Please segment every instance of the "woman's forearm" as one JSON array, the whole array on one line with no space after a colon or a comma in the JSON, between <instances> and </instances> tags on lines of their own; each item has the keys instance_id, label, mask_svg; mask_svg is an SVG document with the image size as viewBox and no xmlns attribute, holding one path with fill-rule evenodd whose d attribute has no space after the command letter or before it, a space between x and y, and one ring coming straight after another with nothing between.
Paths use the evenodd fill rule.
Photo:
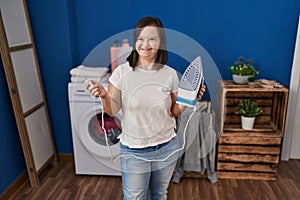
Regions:
<instances>
[{"instance_id":1,"label":"woman's forearm","mask_svg":"<svg viewBox=\"0 0 300 200\"><path fill-rule=\"evenodd\" d=\"M120 107L119 103L118 103L111 98L107 93L104 97L100 97L101 99L102 104L103 108L103 109L108 115L113 116L117 113L119 112L120 108Z\"/></svg>"},{"instance_id":2,"label":"woman's forearm","mask_svg":"<svg viewBox=\"0 0 300 200\"><path fill-rule=\"evenodd\" d=\"M180 115L186 108L186 106L175 103L174 103L171 109L171 111L174 117L176 117Z\"/></svg>"}]
</instances>

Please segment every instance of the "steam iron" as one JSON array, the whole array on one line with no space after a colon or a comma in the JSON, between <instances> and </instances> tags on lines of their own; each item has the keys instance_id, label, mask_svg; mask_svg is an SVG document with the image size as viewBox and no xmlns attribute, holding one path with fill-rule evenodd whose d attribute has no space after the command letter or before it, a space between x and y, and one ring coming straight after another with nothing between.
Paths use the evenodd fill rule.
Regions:
<instances>
[{"instance_id":1,"label":"steam iron","mask_svg":"<svg viewBox=\"0 0 300 200\"><path fill-rule=\"evenodd\" d=\"M187 68L184 73L179 83L178 90L178 95L176 101L176 103L190 107L192 107L196 106L197 102L197 95L199 91L200 87L204 80L201 56L197 56L191 63Z\"/></svg>"}]
</instances>

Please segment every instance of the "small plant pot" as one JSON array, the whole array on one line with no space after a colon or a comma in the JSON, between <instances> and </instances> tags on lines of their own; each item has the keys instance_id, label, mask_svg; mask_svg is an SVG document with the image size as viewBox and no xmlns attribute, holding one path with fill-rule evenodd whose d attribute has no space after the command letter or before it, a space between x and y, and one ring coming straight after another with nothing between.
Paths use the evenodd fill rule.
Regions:
<instances>
[{"instance_id":1,"label":"small plant pot","mask_svg":"<svg viewBox=\"0 0 300 200\"><path fill-rule=\"evenodd\" d=\"M256 87L256 83L254 82L248 82L248 87L251 88L255 88Z\"/></svg>"},{"instance_id":2,"label":"small plant pot","mask_svg":"<svg viewBox=\"0 0 300 200\"><path fill-rule=\"evenodd\" d=\"M248 82L248 80L249 76L245 75L247 76L242 76L234 74L232 74L232 78L235 83L240 84L247 84Z\"/></svg>"},{"instance_id":3,"label":"small plant pot","mask_svg":"<svg viewBox=\"0 0 300 200\"><path fill-rule=\"evenodd\" d=\"M252 130L254 125L255 117L247 117L241 116L241 121L242 129L247 130Z\"/></svg>"}]
</instances>

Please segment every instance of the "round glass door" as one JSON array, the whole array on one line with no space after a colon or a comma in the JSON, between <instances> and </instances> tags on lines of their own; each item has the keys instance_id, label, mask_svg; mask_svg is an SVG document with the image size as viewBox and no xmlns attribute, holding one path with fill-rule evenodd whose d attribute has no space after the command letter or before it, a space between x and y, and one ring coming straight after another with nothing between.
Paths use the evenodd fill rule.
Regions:
<instances>
[{"instance_id":1,"label":"round glass door","mask_svg":"<svg viewBox=\"0 0 300 200\"><path fill-rule=\"evenodd\" d=\"M104 114L103 119L102 121L102 112L100 112L92 117L89 122L88 125L88 131L90 135L90 136L96 143L101 145L106 146L105 132L106 132L108 139L108 143L110 146L115 144L119 142L118 136L121 134L121 125L120 120L116 117L112 117L105 113ZM104 124L102 123L104 119ZM104 126L104 130L103 127L103 125Z\"/></svg>"}]
</instances>

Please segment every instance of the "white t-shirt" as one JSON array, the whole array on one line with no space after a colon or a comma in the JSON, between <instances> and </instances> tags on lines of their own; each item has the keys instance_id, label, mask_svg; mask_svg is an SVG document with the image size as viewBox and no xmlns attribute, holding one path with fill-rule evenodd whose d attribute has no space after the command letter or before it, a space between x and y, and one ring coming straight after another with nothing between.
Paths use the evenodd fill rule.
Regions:
<instances>
[{"instance_id":1,"label":"white t-shirt","mask_svg":"<svg viewBox=\"0 0 300 200\"><path fill-rule=\"evenodd\" d=\"M174 129L175 127L175 119L170 110L172 104L171 93L177 92L179 80L176 71L172 68L166 65L162 69L150 71L137 68L136 67L134 72L127 62L116 68L109 79L109 82L121 91L122 118L121 122L122 128L122 133L120 139L121 143L132 148L141 148L158 145L171 140L175 135Z\"/></svg>"}]
</instances>

